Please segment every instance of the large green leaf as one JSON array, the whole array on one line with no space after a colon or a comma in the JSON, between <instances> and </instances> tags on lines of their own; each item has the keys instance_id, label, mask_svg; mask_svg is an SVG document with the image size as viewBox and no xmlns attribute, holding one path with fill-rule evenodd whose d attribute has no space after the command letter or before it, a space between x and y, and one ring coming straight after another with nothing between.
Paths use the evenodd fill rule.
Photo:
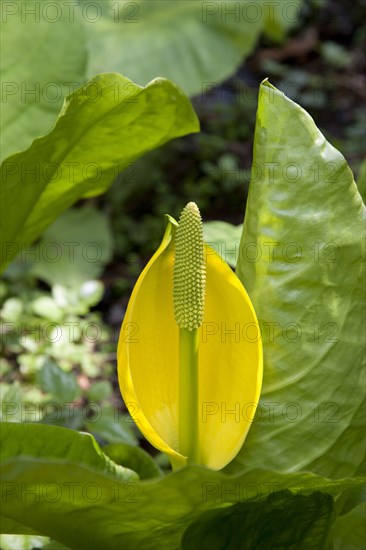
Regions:
<instances>
[{"instance_id":1,"label":"large green leaf","mask_svg":"<svg viewBox=\"0 0 366 550\"><path fill-rule=\"evenodd\" d=\"M357 177L357 183L359 191L362 197L364 202L366 201L366 157L361 164L359 168L359 171Z\"/></svg>"},{"instance_id":2,"label":"large green leaf","mask_svg":"<svg viewBox=\"0 0 366 550\"><path fill-rule=\"evenodd\" d=\"M52 285L57 284L70 287L75 287L86 281L99 278L105 266L112 258L113 239L107 216L92 205L88 204L80 208L69 209L53 222L46 230L37 246L33 255L36 259L32 266L32 274Z\"/></svg>"},{"instance_id":3,"label":"large green leaf","mask_svg":"<svg viewBox=\"0 0 366 550\"><path fill-rule=\"evenodd\" d=\"M204 2L197 0L181 0L169 3L162 0L152 1L101 0L92 3L87 0L73 0L63 3L52 2L46 5L34 0L25 0L21 2L5 2L2 11L4 27L1 37L2 59L1 71L3 99L0 127L2 134L1 160L14 153L29 147L33 139L42 135L51 129L65 97L99 72L119 71L134 79L139 84L145 84L157 75L173 79L189 94L209 93L211 87L229 76L252 50L262 29L276 39L283 38L286 30L298 17L300 0L281 6L275 0L239 3L232 0L224 3ZM128 89L131 93L135 85L131 84Z\"/></svg>"},{"instance_id":4,"label":"large green leaf","mask_svg":"<svg viewBox=\"0 0 366 550\"><path fill-rule=\"evenodd\" d=\"M26 526L19 522L15 521L11 519L0 516L0 533L16 533L19 535L33 535L37 536L37 533L32 529Z\"/></svg>"},{"instance_id":5,"label":"large green leaf","mask_svg":"<svg viewBox=\"0 0 366 550\"><path fill-rule=\"evenodd\" d=\"M162 475L162 471L155 460L145 451L139 447L122 443L108 445L103 447L103 452L108 456L116 463L124 466L136 471L141 479L147 479L155 477L159 477Z\"/></svg>"},{"instance_id":6,"label":"large green leaf","mask_svg":"<svg viewBox=\"0 0 366 550\"><path fill-rule=\"evenodd\" d=\"M85 31L81 12L74 10L71 18L71 2L57 6L55 2L44 5L36 0L26 0L21 2L4 2L2 6L2 22L1 43L2 55L1 59L2 103L0 122L1 136L1 159L30 146L33 139L49 131L62 105L64 97L84 83L87 58Z\"/></svg>"},{"instance_id":7,"label":"large green leaf","mask_svg":"<svg viewBox=\"0 0 366 550\"><path fill-rule=\"evenodd\" d=\"M190 550L197 547L203 550L252 550L260 548L266 549L311 550L329 550L333 548L330 536L330 529L335 518L333 498L329 495L315 492L310 495L294 495L289 491L275 493L262 502L249 502L239 503L228 509L211 511L204 514L195 521L185 532L182 541L182 550Z\"/></svg>"},{"instance_id":8,"label":"large green leaf","mask_svg":"<svg viewBox=\"0 0 366 550\"><path fill-rule=\"evenodd\" d=\"M140 84L145 84L158 75L173 79L189 94L209 93L210 88L232 74L252 50L262 29L274 39L283 38L287 28L295 22L301 13L298 0L281 4L275 0L209 2L197 0L181 0L173 2L142 0L100 0L94 3L87 0L74 0L44 3L34 0L25 0L21 2L3 2L2 17L4 28L1 35L3 96L1 121L2 141L1 159L30 146L33 139L42 135L50 129L65 97L99 72L120 71ZM133 91L135 85L131 84L128 91Z\"/></svg>"},{"instance_id":9,"label":"large green leaf","mask_svg":"<svg viewBox=\"0 0 366 550\"><path fill-rule=\"evenodd\" d=\"M359 504L348 513L338 518L333 527L332 532L334 543L334 550L363 550L366 546L366 527L365 523L366 511L365 503Z\"/></svg>"},{"instance_id":10,"label":"large green leaf","mask_svg":"<svg viewBox=\"0 0 366 550\"><path fill-rule=\"evenodd\" d=\"M189 539L202 521L199 534L205 530L208 516L203 514L216 509L220 525L231 521L233 541L237 537L259 541L258 548L277 548L281 537L277 532L274 545L268 540L268 533L273 531L273 522L268 526L269 512L273 512L281 527L292 518L304 538L314 536L317 528L316 540L326 540L335 500L346 491L358 493L361 480L330 480L308 473L282 475L274 472L257 470L233 476L196 467L187 468L165 477L139 482L111 475L110 470L93 466L87 452L82 456L73 451L84 436L64 429L37 425L38 433L25 431L33 426L24 426L24 433L15 433L13 424L7 427L5 462L1 465L2 487L2 516L23 525L42 535L50 537L73 549L84 550L125 548L130 550L137 548L168 550L178 549L183 535ZM216 544L215 549L224 550L227 532L224 527L222 544ZM62 459L60 441L67 442L70 433L70 449L64 446ZM293 526L287 525L282 540L287 540ZM95 455L95 442L89 451ZM264 526L261 535L258 525Z\"/></svg>"},{"instance_id":11,"label":"large green leaf","mask_svg":"<svg viewBox=\"0 0 366 550\"><path fill-rule=\"evenodd\" d=\"M143 89L119 74L104 74L98 76L67 98L54 128L49 134L34 141L29 149L6 159L1 166L1 200L2 264L7 263L25 245L35 240L55 218L82 196L103 193L116 175L141 155L173 138L199 130L198 120L189 101L175 85L163 79L156 79Z\"/></svg>"},{"instance_id":12,"label":"large green leaf","mask_svg":"<svg viewBox=\"0 0 366 550\"><path fill-rule=\"evenodd\" d=\"M237 270L251 297L259 319L264 347L264 381L260 410L240 455L231 468L265 467L290 472L306 469L330 477L350 476L360 471L365 455L363 436L364 426L364 305L365 246L364 233L365 208L345 159L323 136L305 111L265 81L260 90L254 150L254 165Z\"/></svg>"},{"instance_id":13,"label":"large green leaf","mask_svg":"<svg viewBox=\"0 0 366 550\"><path fill-rule=\"evenodd\" d=\"M4 462L16 456L22 455L42 460L53 459L57 462L61 460L82 463L85 467L92 468L99 472L120 480L124 482L136 481L138 477L136 473L131 470L115 464L100 449L93 436L86 433L79 433L69 429L33 423L0 422L1 437L0 462Z\"/></svg>"},{"instance_id":14,"label":"large green leaf","mask_svg":"<svg viewBox=\"0 0 366 550\"><path fill-rule=\"evenodd\" d=\"M91 54L89 58L88 71L89 76L102 71L120 71L139 84L145 84L157 75L173 80L189 95L205 93L215 84L230 76L252 50L269 12L268 3L243 1L239 3L231 0L224 2L203 2L199 0L177 0L173 2L162 0L138 0L134 2L104 0L93 3L101 5L100 16L95 22L85 21L89 39L88 44ZM81 7L87 5L89 0L81 0Z\"/></svg>"}]
</instances>

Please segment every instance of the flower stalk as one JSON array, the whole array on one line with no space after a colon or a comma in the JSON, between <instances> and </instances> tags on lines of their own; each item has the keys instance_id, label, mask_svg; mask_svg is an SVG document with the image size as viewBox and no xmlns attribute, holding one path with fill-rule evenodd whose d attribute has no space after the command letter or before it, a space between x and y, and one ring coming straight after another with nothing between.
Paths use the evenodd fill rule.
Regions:
<instances>
[{"instance_id":1,"label":"flower stalk","mask_svg":"<svg viewBox=\"0 0 366 550\"><path fill-rule=\"evenodd\" d=\"M199 447L199 415L200 411L199 396L199 328L202 324L203 320L205 300L205 285L206 281L205 272L203 232L202 222L199 210L196 204L191 202L182 210L175 238L175 255L173 289L173 297L175 318L179 328L179 422L179 452L186 457L189 464L200 464Z\"/></svg>"},{"instance_id":2,"label":"flower stalk","mask_svg":"<svg viewBox=\"0 0 366 550\"><path fill-rule=\"evenodd\" d=\"M200 464L199 447L199 357L198 353L199 343L199 336L198 329L190 331L180 327L179 336L179 420L178 424L179 428L179 450L181 454L187 457L187 464Z\"/></svg>"}]
</instances>

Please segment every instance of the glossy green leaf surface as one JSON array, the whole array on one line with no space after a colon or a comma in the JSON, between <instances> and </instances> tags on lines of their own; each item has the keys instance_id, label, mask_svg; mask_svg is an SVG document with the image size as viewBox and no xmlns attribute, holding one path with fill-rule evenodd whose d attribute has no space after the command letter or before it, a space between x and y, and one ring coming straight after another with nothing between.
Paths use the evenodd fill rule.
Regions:
<instances>
[{"instance_id":1,"label":"glossy green leaf surface","mask_svg":"<svg viewBox=\"0 0 366 550\"><path fill-rule=\"evenodd\" d=\"M237 462L232 468L270 467L287 473L305 469L330 477L352 476L361 470L365 455L363 436L364 424L364 307L365 247L364 230L365 208L350 170L343 156L324 138L309 115L301 108L268 83L261 84L255 137L253 169L237 271L253 302L260 323L264 349L264 382L259 413Z\"/></svg>"},{"instance_id":2,"label":"glossy green leaf surface","mask_svg":"<svg viewBox=\"0 0 366 550\"><path fill-rule=\"evenodd\" d=\"M285 490L271 495L261 502L252 502L238 503L228 509L211 511L204 514L187 529L182 540L182 550L197 548L204 550L235 550L239 548L243 550L251 550L259 548L285 548L291 550L331 550L330 529L335 518L333 498L328 494L314 492L310 495L294 495L289 491Z\"/></svg>"},{"instance_id":3,"label":"glossy green leaf surface","mask_svg":"<svg viewBox=\"0 0 366 550\"><path fill-rule=\"evenodd\" d=\"M334 499L340 498L345 491L358 493L360 480L330 480L308 473L282 475L271 471L257 470L232 476L202 468L190 467L164 477L145 481L137 481L125 474L118 476L119 466L105 468L104 462L91 437L59 428L12 424L5 427L4 445L6 446L1 467L2 483L2 516L30 528L44 536L48 536L73 549L92 550L103 547L107 550L114 550L119 547L170 550L181 548L181 542L204 533L207 526L207 513L215 510L220 524L224 526L222 544L217 539L215 548L224 549L228 521L232 525L233 536L256 541L268 548L278 548L278 541L287 541L289 525L274 546L267 540L273 524L267 525L268 514L274 510L278 523L285 525L290 516L301 523L300 533L309 539L315 536L315 531L318 527L320 532L316 537L326 539ZM86 438L89 448L80 453L80 440ZM258 527L265 524L268 530L262 529L262 536ZM98 459L89 459L97 453ZM22 442L19 436L26 434ZM250 512L251 520L245 518Z\"/></svg>"},{"instance_id":4,"label":"glossy green leaf surface","mask_svg":"<svg viewBox=\"0 0 366 550\"><path fill-rule=\"evenodd\" d=\"M113 0L94 2L100 5L100 16L96 22L85 22L89 48L92 53L88 60L88 76L103 71L120 71L139 84L145 84L157 75L173 80L189 95L208 93L211 88L232 73L241 64L243 57L251 52L270 10L258 1L258 7L247 1L238 3L230 0L224 3L204 2L193 0L177 0L168 3L163 0L139 0L129 3ZM87 0L82 0L81 6L89 4Z\"/></svg>"},{"instance_id":5,"label":"glossy green leaf surface","mask_svg":"<svg viewBox=\"0 0 366 550\"><path fill-rule=\"evenodd\" d=\"M366 202L366 159L364 159L360 166L359 171L357 175L357 183L359 191L362 197L364 202Z\"/></svg>"},{"instance_id":6,"label":"glossy green leaf surface","mask_svg":"<svg viewBox=\"0 0 366 550\"><path fill-rule=\"evenodd\" d=\"M11 519L0 516L0 533L16 533L19 535L29 535L33 536L33 535L37 536L37 532L19 522L15 521Z\"/></svg>"},{"instance_id":7,"label":"glossy green leaf surface","mask_svg":"<svg viewBox=\"0 0 366 550\"><path fill-rule=\"evenodd\" d=\"M188 99L174 84L163 79L156 79L143 89L119 74L104 74L98 76L68 97L53 130L45 136L35 140L27 150L6 159L1 166L1 202L2 264L6 264L26 245L35 240L56 217L81 197L103 193L118 174L141 155L173 138L197 131L199 127L198 120Z\"/></svg>"},{"instance_id":8,"label":"glossy green leaf surface","mask_svg":"<svg viewBox=\"0 0 366 550\"><path fill-rule=\"evenodd\" d=\"M72 461L81 463L86 467L113 477L125 482L134 481L138 478L135 472L117 465L103 454L95 440L90 434L77 432L69 429L34 423L0 422L1 438L0 459L2 463L16 456L25 456L43 460L51 459L55 461Z\"/></svg>"},{"instance_id":9,"label":"glossy green leaf surface","mask_svg":"<svg viewBox=\"0 0 366 550\"><path fill-rule=\"evenodd\" d=\"M29 147L33 139L49 131L52 126L66 96L85 82L85 71L87 60L86 40L82 14L79 10L73 10L73 17L69 16L72 2L58 6L50 3L43 8L40 2L33 0L27 0L20 2L4 2L2 6L2 18L1 47L2 51L1 78L3 85L0 124L2 138L1 161L11 154Z\"/></svg>"},{"instance_id":10,"label":"glossy green leaf surface","mask_svg":"<svg viewBox=\"0 0 366 550\"><path fill-rule=\"evenodd\" d=\"M116 463L136 471L141 479L147 479L155 477L162 477L162 471L155 460L151 457L152 456L141 448L141 447L130 445L123 443L118 443L116 444L108 445L103 447L103 452L108 456Z\"/></svg>"},{"instance_id":11,"label":"glossy green leaf surface","mask_svg":"<svg viewBox=\"0 0 366 550\"><path fill-rule=\"evenodd\" d=\"M98 73L119 71L142 86L157 76L169 78L181 86L188 95L200 94L209 95L210 89L232 74L254 47L259 35L263 31L276 40L283 38L287 29L295 24L302 14L300 0L289 2L282 6L275 0L263 0L238 2L231 0L221 3L196 0L181 0L172 2L143 0L101 0L94 2L87 0L74 0L44 4L35 0L24 0L20 2L4 2L2 12L3 31L1 35L2 62L1 77L3 83L0 127L2 135L1 159L29 147L33 139L41 136L51 129L65 98ZM132 82L127 89L132 95L135 86Z\"/></svg>"},{"instance_id":12,"label":"glossy green leaf surface","mask_svg":"<svg viewBox=\"0 0 366 550\"><path fill-rule=\"evenodd\" d=\"M334 542L334 550L359 550L364 548L366 543L366 524L365 526L366 508L364 501L363 503L359 504L348 513L338 518L333 527L332 534Z\"/></svg>"}]
</instances>

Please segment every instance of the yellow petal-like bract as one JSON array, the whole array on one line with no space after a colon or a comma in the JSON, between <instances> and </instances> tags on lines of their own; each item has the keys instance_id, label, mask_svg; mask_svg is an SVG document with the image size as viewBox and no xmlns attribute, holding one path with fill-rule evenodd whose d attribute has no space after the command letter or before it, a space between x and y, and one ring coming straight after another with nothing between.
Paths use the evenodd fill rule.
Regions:
<instances>
[{"instance_id":1,"label":"yellow petal-like bract","mask_svg":"<svg viewBox=\"0 0 366 550\"><path fill-rule=\"evenodd\" d=\"M206 292L203 322L199 329L199 446L200 464L216 470L222 468L232 460L240 450L254 417L259 398L262 379L262 350L259 327L253 307L243 286L231 269L211 247L205 245ZM158 449L168 454L174 467L185 466L187 458L180 453L178 426L179 332L174 313L173 296L173 281L176 221L167 216L167 226L162 243L141 274L132 293L121 330L118 351L118 373L121 392L132 417L143 434Z\"/></svg>"}]
</instances>

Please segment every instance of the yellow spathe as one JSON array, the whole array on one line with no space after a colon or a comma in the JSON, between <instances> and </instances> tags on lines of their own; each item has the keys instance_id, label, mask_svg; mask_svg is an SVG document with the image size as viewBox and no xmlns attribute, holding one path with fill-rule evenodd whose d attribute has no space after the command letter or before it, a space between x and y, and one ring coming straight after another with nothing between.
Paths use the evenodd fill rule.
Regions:
<instances>
[{"instance_id":1,"label":"yellow spathe","mask_svg":"<svg viewBox=\"0 0 366 550\"><path fill-rule=\"evenodd\" d=\"M199 400L201 412L199 422L199 446L200 464L216 470L222 468L234 458L242 446L254 416L260 393L262 378L262 347L257 319L251 302L242 284L230 268L212 248L205 245L206 271L206 298L203 324L199 329ZM178 401L179 359L179 329L174 318L173 295L174 235L177 223L167 215L167 225L162 243L141 274L132 293L121 330L118 349L118 376L122 395L133 419L143 434L155 447L169 455L174 468L186 465L186 459L179 451Z\"/></svg>"}]
</instances>

